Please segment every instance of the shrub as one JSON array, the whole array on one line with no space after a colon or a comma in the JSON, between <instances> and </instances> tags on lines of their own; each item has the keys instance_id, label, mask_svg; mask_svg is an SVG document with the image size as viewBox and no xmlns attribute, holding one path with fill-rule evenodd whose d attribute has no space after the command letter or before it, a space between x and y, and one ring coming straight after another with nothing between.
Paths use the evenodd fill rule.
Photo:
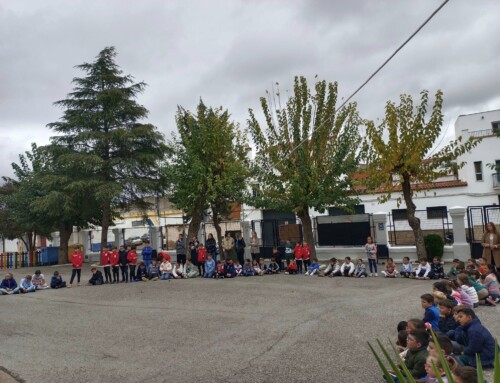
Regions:
<instances>
[{"instance_id":1,"label":"shrub","mask_svg":"<svg viewBox=\"0 0 500 383\"><path fill-rule=\"evenodd\" d=\"M424 237L424 241L427 254L428 261L431 262L434 257L442 258L444 251L444 242L440 235L434 234L429 234Z\"/></svg>"}]
</instances>

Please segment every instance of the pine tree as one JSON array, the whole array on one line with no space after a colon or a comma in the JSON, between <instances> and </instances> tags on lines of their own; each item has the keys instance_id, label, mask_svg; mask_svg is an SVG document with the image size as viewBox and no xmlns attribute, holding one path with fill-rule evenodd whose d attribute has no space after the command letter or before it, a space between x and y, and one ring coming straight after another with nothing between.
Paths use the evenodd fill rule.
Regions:
<instances>
[{"instance_id":1,"label":"pine tree","mask_svg":"<svg viewBox=\"0 0 500 383\"><path fill-rule=\"evenodd\" d=\"M51 137L52 148L58 153L57 161L71 164L76 171L75 178L67 181L73 184L69 188L85 183L85 187L93 191L92 196L101 210L100 225L102 229L101 245L107 244L108 229L117 213L117 208L125 209L131 205L145 207L144 196L163 190L160 166L165 148L163 135L151 124L140 123L148 114L148 110L134 100L144 89L146 84L142 82L134 83L131 75L123 75L121 70L115 62L116 53L114 47L107 47L99 53L94 62L81 64L76 67L84 72L86 76L73 79L74 88L67 98L54 103L64 110L61 120L47 125L58 135Z\"/></svg>"}]
</instances>

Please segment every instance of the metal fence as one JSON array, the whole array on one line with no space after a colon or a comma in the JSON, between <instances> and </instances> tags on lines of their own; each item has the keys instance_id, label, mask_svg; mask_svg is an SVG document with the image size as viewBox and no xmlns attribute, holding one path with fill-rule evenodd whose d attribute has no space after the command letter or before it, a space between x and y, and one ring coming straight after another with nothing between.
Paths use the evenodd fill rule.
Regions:
<instances>
[{"instance_id":1,"label":"metal fence","mask_svg":"<svg viewBox=\"0 0 500 383\"><path fill-rule=\"evenodd\" d=\"M16 269L26 267L35 267L40 266L53 265L58 263L58 248L52 248L51 251L47 251L44 249L31 252L12 252L0 253L0 269Z\"/></svg>"},{"instance_id":2,"label":"metal fence","mask_svg":"<svg viewBox=\"0 0 500 383\"><path fill-rule=\"evenodd\" d=\"M453 244L453 236L452 225L449 220L447 211L443 211L442 214L432 214L431 216L427 210L417 210L414 215L420 219L420 223L424 236L430 234L436 234L440 236L447 245ZM409 224L406 216L399 215L395 216L391 213L389 213L388 220L388 226L389 242L391 246L404 246L415 245L415 238L412 229Z\"/></svg>"}]
</instances>

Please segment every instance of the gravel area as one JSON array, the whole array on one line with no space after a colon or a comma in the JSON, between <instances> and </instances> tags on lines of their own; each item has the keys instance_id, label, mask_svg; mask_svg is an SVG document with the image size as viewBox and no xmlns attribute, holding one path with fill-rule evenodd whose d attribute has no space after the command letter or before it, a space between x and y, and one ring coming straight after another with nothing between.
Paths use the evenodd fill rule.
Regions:
<instances>
[{"instance_id":1,"label":"gravel area","mask_svg":"<svg viewBox=\"0 0 500 383\"><path fill-rule=\"evenodd\" d=\"M26 295L0 296L0 340L0 365L26 382L144 382L148 381L173 382L383 382L380 372L367 346L367 341L395 339L397 322L423 315L419 296L431 290L432 281L374 278L352 279L279 275L228 280L206 280L202 279L129 283L116 285L74 287L70 289L40 291ZM497 308L482 307L477 310L479 318L497 338L500 333ZM65 279L69 279L70 266L58 266ZM53 272L53 266L41 269L48 278ZM18 281L27 271L13 270ZM82 278L86 282L90 276L90 270L85 270Z\"/></svg>"}]
</instances>

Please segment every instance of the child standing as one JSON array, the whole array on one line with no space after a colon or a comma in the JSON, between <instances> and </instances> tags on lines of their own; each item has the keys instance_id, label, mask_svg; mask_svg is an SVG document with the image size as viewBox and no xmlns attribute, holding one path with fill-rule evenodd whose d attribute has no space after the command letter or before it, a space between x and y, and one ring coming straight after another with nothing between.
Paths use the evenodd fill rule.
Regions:
<instances>
[{"instance_id":1,"label":"child standing","mask_svg":"<svg viewBox=\"0 0 500 383\"><path fill-rule=\"evenodd\" d=\"M366 266L363 262L363 259L359 258L358 258L356 266L355 265L354 277L361 278L365 278L367 275Z\"/></svg>"},{"instance_id":2,"label":"child standing","mask_svg":"<svg viewBox=\"0 0 500 383\"><path fill-rule=\"evenodd\" d=\"M137 262L137 258L136 247L132 246L130 250L127 254L127 260L129 268L129 277L131 282L135 281L135 273Z\"/></svg>"},{"instance_id":3,"label":"child standing","mask_svg":"<svg viewBox=\"0 0 500 383\"><path fill-rule=\"evenodd\" d=\"M110 265L111 253L108 249L108 247L104 246L102 250L101 259L101 265L103 266L105 277L105 283L111 283L112 281L110 269L111 269Z\"/></svg>"},{"instance_id":4,"label":"child standing","mask_svg":"<svg viewBox=\"0 0 500 383\"><path fill-rule=\"evenodd\" d=\"M385 266L385 270L383 272L382 270L382 275L387 278L395 278L397 277L399 273L398 272L395 264L392 258L388 258L387 262Z\"/></svg>"},{"instance_id":5,"label":"child standing","mask_svg":"<svg viewBox=\"0 0 500 383\"><path fill-rule=\"evenodd\" d=\"M128 252L123 245L121 246L120 246L118 254L119 254L119 266L121 271L122 277L121 283L128 283L129 276L128 273L128 260L127 258Z\"/></svg>"},{"instance_id":6,"label":"child standing","mask_svg":"<svg viewBox=\"0 0 500 383\"><path fill-rule=\"evenodd\" d=\"M369 264L370 274L370 276L374 276L376 277L378 276L377 271L377 248L376 244L373 243L373 239L370 235L368 238L367 236L367 242L365 245L365 249L367 256Z\"/></svg>"},{"instance_id":7,"label":"child standing","mask_svg":"<svg viewBox=\"0 0 500 383\"><path fill-rule=\"evenodd\" d=\"M205 273L205 264L207 260L207 250L204 246L203 243L199 243L198 250L198 269L199 275L203 276Z\"/></svg>"},{"instance_id":8,"label":"child standing","mask_svg":"<svg viewBox=\"0 0 500 383\"><path fill-rule=\"evenodd\" d=\"M287 239L285 246L285 253L286 265L288 266L290 265L290 261L294 258L293 256L294 252L293 250L293 246L290 239Z\"/></svg>"},{"instance_id":9,"label":"child standing","mask_svg":"<svg viewBox=\"0 0 500 383\"><path fill-rule=\"evenodd\" d=\"M302 274L303 265L302 256L302 248L300 244L301 243L297 243L294 248L294 255L297 267L298 274Z\"/></svg>"},{"instance_id":10,"label":"child standing","mask_svg":"<svg viewBox=\"0 0 500 383\"><path fill-rule=\"evenodd\" d=\"M72 286L75 276L77 276L77 285L80 286L81 273L81 269L83 264L83 254L81 251L79 246L75 246L74 251L71 258L72 260L72 275L71 273L70 283L66 286L69 288Z\"/></svg>"},{"instance_id":11,"label":"child standing","mask_svg":"<svg viewBox=\"0 0 500 383\"><path fill-rule=\"evenodd\" d=\"M403 258L403 264L402 262L400 276L406 278L413 278L415 275L415 271L414 273L413 267L408 256Z\"/></svg>"},{"instance_id":12,"label":"child standing","mask_svg":"<svg viewBox=\"0 0 500 383\"><path fill-rule=\"evenodd\" d=\"M111 251L110 254L110 264L112 269L113 275L113 282L111 283L119 283L119 255L116 246L113 246Z\"/></svg>"},{"instance_id":13,"label":"child standing","mask_svg":"<svg viewBox=\"0 0 500 383\"><path fill-rule=\"evenodd\" d=\"M311 250L309 246L305 240L304 240L302 244L302 249L301 249L303 265L304 271L305 269L306 271L310 264L310 260Z\"/></svg>"}]
</instances>

